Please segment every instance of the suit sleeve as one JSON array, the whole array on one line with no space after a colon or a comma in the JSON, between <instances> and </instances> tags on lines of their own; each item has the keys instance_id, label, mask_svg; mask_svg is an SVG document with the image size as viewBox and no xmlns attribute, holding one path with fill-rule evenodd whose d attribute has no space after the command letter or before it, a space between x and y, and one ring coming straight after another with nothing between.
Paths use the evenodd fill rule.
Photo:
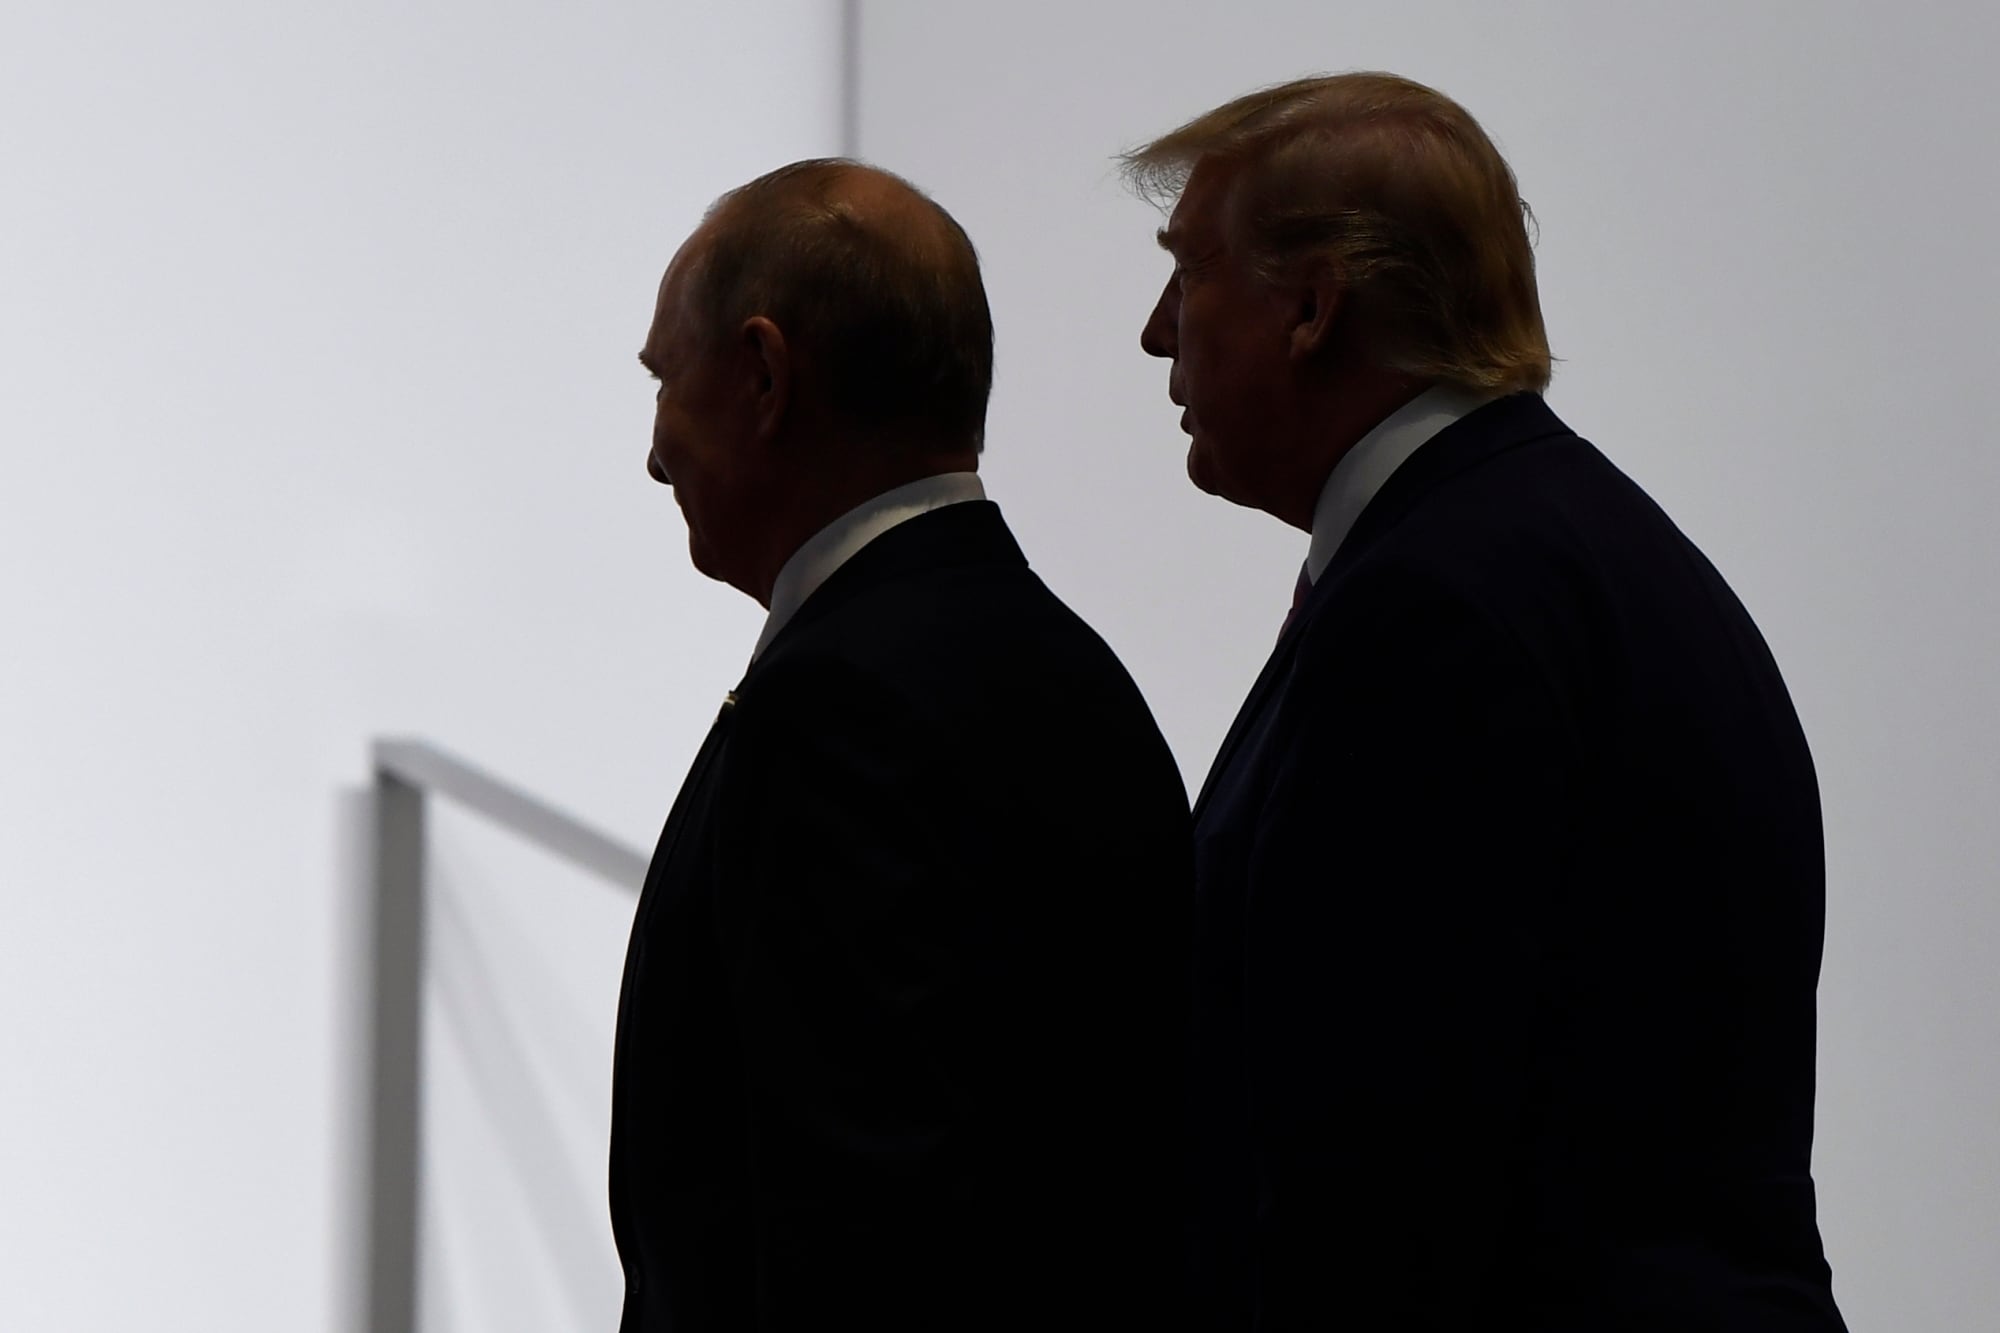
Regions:
<instances>
[{"instance_id":1,"label":"suit sleeve","mask_svg":"<svg viewBox=\"0 0 2000 1333\"><path fill-rule=\"evenodd\" d=\"M1465 599L1415 577L1379 579L1336 624L1308 626L1272 787L1252 845L1246 937L1246 1014L1257 1204L1256 1234L1259 1328L1338 1327L1427 1330L1479 1326L1483 1252L1500 1226L1521 1224L1512 1191L1528 1148L1524 1107L1533 1084L1548 975L1552 900L1564 871L1574 769L1559 708L1524 648Z\"/></svg>"},{"instance_id":2,"label":"suit sleeve","mask_svg":"<svg viewBox=\"0 0 2000 1333\"><path fill-rule=\"evenodd\" d=\"M891 1330L954 1326L934 1308L954 1260L949 1193L955 993L965 952L952 852L931 815L939 797L938 746L912 708L883 685L833 663L786 664L744 694L725 787L718 915L744 1072L758 1329L772 1333L845 1327Z\"/></svg>"}]
</instances>

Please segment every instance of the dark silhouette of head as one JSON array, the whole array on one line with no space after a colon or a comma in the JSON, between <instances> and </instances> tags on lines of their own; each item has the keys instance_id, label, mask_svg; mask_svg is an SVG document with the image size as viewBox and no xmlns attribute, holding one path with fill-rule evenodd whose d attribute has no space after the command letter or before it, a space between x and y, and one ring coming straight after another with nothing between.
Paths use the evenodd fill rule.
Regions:
<instances>
[{"instance_id":1,"label":"dark silhouette of head","mask_svg":"<svg viewBox=\"0 0 2000 1333\"><path fill-rule=\"evenodd\" d=\"M697 568L766 602L778 570L797 547L833 519L876 494L926 475L977 468L992 373L992 326L975 251L964 231L945 211L899 176L844 160L812 160L781 168L721 197L678 252L660 284L654 319L640 359L660 381L648 471L672 486L689 523L691 556Z\"/></svg>"}]
</instances>

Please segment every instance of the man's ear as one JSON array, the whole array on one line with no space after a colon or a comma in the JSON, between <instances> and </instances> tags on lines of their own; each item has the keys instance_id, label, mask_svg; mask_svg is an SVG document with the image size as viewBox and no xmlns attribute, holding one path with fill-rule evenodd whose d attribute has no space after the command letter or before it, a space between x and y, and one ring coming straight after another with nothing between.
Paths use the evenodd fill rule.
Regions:
<instances>
[{"instance_id":1,"label":"man's ear","mask_svg":"<svg viewBox=\"0 0 2000 1333\"><path fill-rule=\"evenodd\" d=\"M1290 359L1296 363L1303 363L1316 357L1331 345L1345 294L1332 267L1322 264L1314 267L1299 279L1293 291L1295 302L1289 345Z\"/></svg>"},{"instance_id":2,"label":"man's ear","mask_svg":"<svg viewBox=\"0 0 2000 1333\"><path fill-rule=\"evenodd\" d=\"M754 316L744 322L740 334L740 351L744 357L750 378L748 389L751 397L754 423L759 438L768 442L777 436L785 419L792 383L792 369L787 341L777 325L764 316Z\"/></svg>"}]
</instances>

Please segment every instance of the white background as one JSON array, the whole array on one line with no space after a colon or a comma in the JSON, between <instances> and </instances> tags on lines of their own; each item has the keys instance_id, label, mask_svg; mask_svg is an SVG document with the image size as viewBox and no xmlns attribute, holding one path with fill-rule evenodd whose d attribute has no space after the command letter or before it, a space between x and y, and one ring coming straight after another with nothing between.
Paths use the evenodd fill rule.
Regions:
<instances>
[{"instance_id":1,"label":"white background","mask_svg":"<svg viewBox=\"0 0 2000 1333\"><path fill-rule=\"evenodd\" d=\"M351 1330L360 980L355 801L373 734L427 735L647 850L718 700L739 674L760 622L755 605L691 573L671 495L645 476L653 386L636 363L661 269L714 195L780 162L838 148L837 10L816 0L753 4L233 3L7 0L0 26L0 1330ZM620 1291L603 1195L611 1035L630 900L446 809L435 826L424 1324L428 1330L615 1328Z\"/></svg>"},{"instance_id":2,"label":"white background","mask_svg":"<svg viewBox=\"0 0 2000 1333\"><path fill-rule=\"evenodd\" d=\"M679 518L642 472L651 388L633 362L660 269L710 197L774 164L838 147L841 47L831 0L717 4L9 4L0 27L0 1095L0 1329L353 1328L359 788L370 735L427 735L645 848L757 626L756 608L686 569ZM1138 353L1136 333L1164 275L1149 210L1119 191L1110 155L1244 89L1313 70L1390 67L1459 96L1500 140L1541 220L1541 287L1560 366L1551 402L1657 496L1733 580L1785 666L1822 770L1830 868L1817 1169L1836 1286L1855 1327L1955 1333L1992 1322L2000 1225L2000 984L1994 980L2000 543L1985 405L2000 287L1989 61L2000 23L1977 6L1173 3L955 5L869 0L860 26L861 150L932 189L981 245L1001 343L986 473L1038 568L1129 660L1195 786L1284 612L1303 537L1191 492L1161 366ZM629 900L449 811L434 826L424 1320L426 1329L611 1328L618 1297L601 1190L611 1026Z\"/></svg>"},{"instance_id":3,"label":"white background","mask_svg":"<svg viewBox=\"0 0 2000 1333\"><path fill-rule=\"evenodd\" d=\"M1791 686L1821 772L1829 863L1816 1172L1836 1290L1855 1329L1964 1333L2000 1323L2000 817L2000 472L1990 419L2000 288L2000 105L1991 94L2000 12L1989 5L1806 3L1251 3L1020 0L978 8L883 0L863 6L861 148L930 187L979 243L996 315L999 362L986 472L1033 562L1128 660L1195 787L1282 621L1305 538L1271 520L1201 496L1188 486L1164 366L1138 351L1138 331L1168 271L1150 238L1159 217L1119 189L1109 157L1243 91L1306 73L1381 67L1433 84L1468 105L1506 152L1540 221L1539 274L1557 370L1550 403L1650 491L1723 570L1765 631Z\"/></svg>"}]
</instances>

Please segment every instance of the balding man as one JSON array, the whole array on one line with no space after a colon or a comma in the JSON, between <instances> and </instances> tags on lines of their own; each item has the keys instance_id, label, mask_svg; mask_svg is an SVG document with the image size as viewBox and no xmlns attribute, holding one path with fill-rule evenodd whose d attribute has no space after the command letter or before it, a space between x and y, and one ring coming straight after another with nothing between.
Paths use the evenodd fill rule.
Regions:
<instances>
[{"instance_id":1,"label":"balding man","mask_svg":"<svg viewBox=\"0 0 2000 1333\"><path fill-rule=\"evenodd\" d=\"M1170 360L1196 485L1311 533L1306 561L1275 649L1222 746L1198 803L1195 1079L1201 1285L1212 1330L1532 1330L1536 1333L1839 1330L1809 1177L1823 881L1820 811L1808 747L1770 651L1722 577L1649 499L1543 402L1550 364L1522 204L1511 171L1470 114L1438 92L1387 74L1306 79L1219 106L1126 159L1142 188L1179 200L1161 237L1175 269L1141 336L1146 351Z\"/></svg>"},{"instance_id":2,"label":"balding man","mask_svg":"<svg viewBox=\"0 0 2000 1333\"><path fill-rule=\"evenodd\" d=\"M1035 577L976 475L991 372L991 323L973 246L947 213L896 177L844 162L806 162L776 171L722 198L667 269L641 360L660 382L649 467L685 513L693 564L769 608L750 666L721 711L668 818L636 913L620 1006L611 1153L611 1216L627 1279L623 1332L1154 1328L1174 1319L1181 1230L1176 1195L1191 859L1186 791L1145 704L1111 651Z\"/></svg>"}]
</instances>

